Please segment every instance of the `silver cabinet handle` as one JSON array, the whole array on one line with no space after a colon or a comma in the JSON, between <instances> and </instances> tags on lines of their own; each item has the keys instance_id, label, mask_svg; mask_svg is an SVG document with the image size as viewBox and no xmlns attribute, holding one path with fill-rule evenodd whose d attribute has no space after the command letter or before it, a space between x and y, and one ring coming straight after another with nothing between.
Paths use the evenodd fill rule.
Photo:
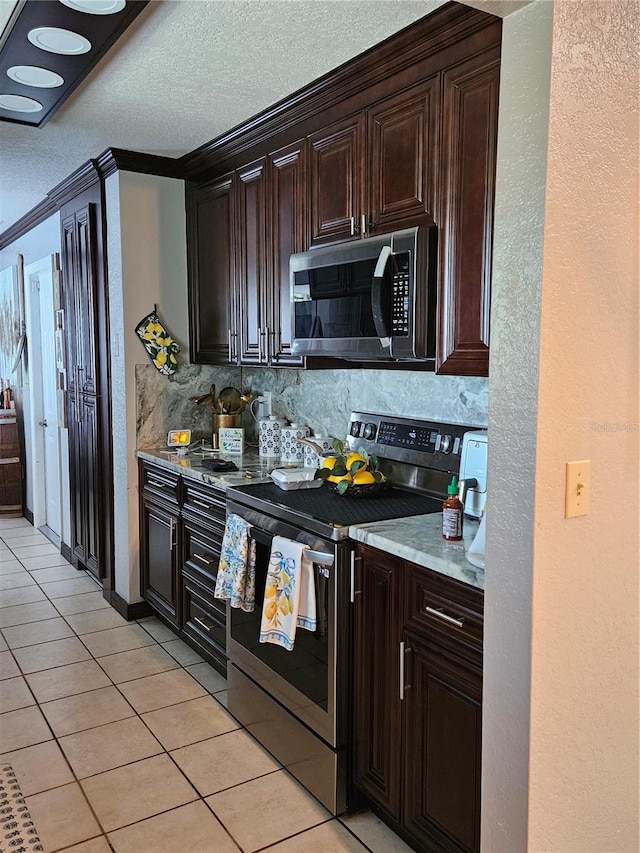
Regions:
<instances>
[{"instance_id":1,"label":"silver cabinet handle","mask_svg":"<svg viewBox=\"0 0 640 853\"><path fill-rule=\"evenodd\" d=\"M197 499L194 499L191 501L195 504L208 510L212 509L211 505L205 503Z\"/></svg>"},{"instance_id":2,"label":"silver cabinet handle","mask_svg":"<svg viewBox=\"0 0 640 853\"><path fill-rule=\"evenodd\" d=\"M176 544L176 539L175 535L176 531L176 521L172 517L170 524L170 548L173 549Z\"/></svg>"},{"instance_id":3,"label":"silver cabinet handle","mask_svg":"<svg viewBox=\"0 0 640 853\"><path fill-rule=\"evenodd\" d=\"M257 342L258 348L258 363L262 363L263 359L262 348L262 339L263 331L260 327L258 330L258 338Z\"/></svg>"},{"instance_id":4,"label":"silver cabinet handle","mask_svg":"<svg viewBox=\"0 0 640 853\"><path fill-rule=\"evenodd\" d=\"M211 561L207 559L202 555L198 553L194 552L193 557L201 561L207 565L211 565Z\"/></svg>"},{"instance_id":5,"label":"silver cabinet handle","mask_svg":"<svg viewBox=\"0 0 640 853\"><path fill-rule=\"evenodd\" d=\"M355 602L355 552L352 551L350 557L350 602L353 603Z\"/></svg>"},{"instance_id":6,"label":"silver cabinet handle","mask_svg":"<svg viewBox=\"0 0 640 853\"><path fill-rule=\"evenodd\" d=\"M367 219L366 214L362 214L361 217L361 235L362 237L366 236L367 228Z\"/></svg>"},{"instance_id":7,"label":"silver cabinet handle","mask_svg":"<svg viewBox=\"0 0 640 853\"><path fill-rule=\"evenodd\" d=\"M162 481L156 480L149 476L148 475L147 480L148 484L154 486L161 488L165 488L166 484Z\"/></svg>"},{"instance_id":8,"label":"silver cabinet handle","mask_svg":"<svg viewBox=\"0 0 640 853\"><path fill-rule=\"evenodd\" d=\"M399 647L399 696L400 700L404 700L405 684L405 642L401 640Z\"/></svg>"},{"instance_id":9,"label":"silver cabinet handle","mask_svg":"<svg viewBox=\"0 0 640 853\"><path fill-rule=\"evenodd\" d=\"M355 236L355 217L351 216L353 217L350 217L350 232L351 236Z\"/></svg>"},{"instance_id":10,"label":"silver cabinet handle","mask_svg":"<svg viewBox=\"0 0 640 853\"><path fill-rule=\"evenodd\" d=\"M233 332L231 328L229 328L228 333L228 339L229 361L233 363L236 361L236 357L234 344L234 340L237 336L237 334Z\"/></svg>"},{"instance_id":11,"label":"silver cabinet handle","mask_svg":"<svg viewBox=\"0 0 640 853\"><path fill-rule=\"evenodd\" d=\"M76 422L81 424L80 396L80 391L79 386L80 380L80 376L79 376L81 368L76 364L74 367L74 396L76 416Z\"/></svg>"},{"instance_id":12,"label":"silver cabinet handle","mask_svg":"<svg viewBox=\"0 0 640 853\"><path fill-rule=\"evenodd\" d=\"M208 633L210 633L211 629L211 627L209 626L199 618L197 617L193 617L193 621L197 624L204 630Z\"/></svg>"},{"instance_id":13,"label":"silver cabinet handle","mask_svg":"<svg viewBox=\"0 0 640 853\"><path fill-rule=\"evenodd\" d=\"M441 611L428 606L426 606L424 611L444 621L457 627L462 628L464 623L463 621L450 616Z\"/></svg>"},{"instance_id":14,"label":"silver cabinet handle","mask_svg":"<svg viewBox=\"0 0 640 853\"><path fill-rule=\"evenodd\" d=\"M270 355L269 349L270 351L269 344L269 330L268 326L265 326L263 331L264 339L265 358L265 362L268 363Z\"/></svg>"}]
</instances>

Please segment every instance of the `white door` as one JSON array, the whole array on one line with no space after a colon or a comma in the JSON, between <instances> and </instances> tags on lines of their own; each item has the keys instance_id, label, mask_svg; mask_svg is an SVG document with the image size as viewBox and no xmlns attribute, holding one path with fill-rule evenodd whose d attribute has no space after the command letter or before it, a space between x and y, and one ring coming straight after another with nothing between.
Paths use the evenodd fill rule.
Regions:
<instances>
[{"instance_id":1,"label":"white door","mask_svg":"<svg viewBox=\"0 0 640 853\"><path fill-rule=\"evenodd\" d=\"M60 438L57 407L57 381L55 339L55 304L54 293L55 255L25 267L25 307L27 331L29 397L31 406L31 472L28 478L31 486L34 526L38 528L46 526L57 536L61 537L61 480L60 473L61 457Z\"/></svg>"}]
</instances>

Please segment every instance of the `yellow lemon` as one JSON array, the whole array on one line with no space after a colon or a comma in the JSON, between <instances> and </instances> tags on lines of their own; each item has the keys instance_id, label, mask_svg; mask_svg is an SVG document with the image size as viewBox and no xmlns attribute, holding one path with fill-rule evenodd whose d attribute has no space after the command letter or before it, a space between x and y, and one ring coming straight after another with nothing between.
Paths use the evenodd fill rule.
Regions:
<instances>
[{"instance_id":1,"label":"yellow lemon","mask_svg":"<svg viewBox=\"0 0 640 853\"><path fill-rule=\"evenodd\" d=\"M267 584L265 588L265 598L271 598L275 596L276 594L276 588L275 586L271 584Z\"/></svg>"},{"instance_id":2,"label":"yellow lemon","mask_svg":"<svg viewBox=\"0 0 640 853\"><path fill-rule=\"evenodd\" d=\"M353 476L353 481L354 485L371 484L376 482L374 475L372 472L365 470L358 470Z\"/></svg>"},{"instance_id":3,"label":"yellow lemon","mask_svg":"<svg viewBox=\"0 0 640 853\"><path fill-rule=\"evenodd\" d=\"M338 457L330 456L328 457L324 457L321 464L321 468L325 468L332 469L335 465Z\"/></svg>"},{"instance_id":4,"label":"yellow lemon","mask_svg":"<svg viewBox=\"0 0 640 853\"><path fill-rule=\"evenodd\" d=\"M354 462L360 462L364 463L363 467L367 466L366 465L366 461L360 453L356 452L350 452L346 458L346 466L348 470Z\"/></svg>"},{"instance_id":5,"label":"yellow lemon","mask_svg":"<svg viewBox=\"0 0 640 853\"><path fill-rule=\"evenodd\" d=\"M269 620L273 619L277 611L277 604L275 600L270 600L266 605L264 610L266 618Z\"/></svg>"},{"instance_id":6,"label":"yellow lemon","mask_svg":"<svg viewBox=\"0 0 640 853\"><path fill-rule=\"evenodd\" d=\"M338 483L345 480L349 482L353 482L353 477L349 474L344 475L340 476L335 475L331 475L326 478L328 482Z\"/></svg>"}]
</instances>

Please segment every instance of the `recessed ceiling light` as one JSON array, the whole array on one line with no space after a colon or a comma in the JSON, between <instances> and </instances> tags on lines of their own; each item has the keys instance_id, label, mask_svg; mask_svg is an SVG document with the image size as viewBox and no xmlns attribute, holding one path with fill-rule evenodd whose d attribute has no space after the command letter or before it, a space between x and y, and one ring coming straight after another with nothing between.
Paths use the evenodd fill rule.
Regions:
<instances>
[{"instance_id":1,"label":"recessed ceiling light","mask_svg":"<svg viewBox=\"0 0 640 853\"><path fill-rule=\"evenodd\" d=\"M28 113L41 111L44 107L41 103L31 98L9 94L0 94L0 108L17 112L21 112Z\"/></svg>"},{"instance_id":2,"label":"recessed ceiling light","mask_svg":"<svg viewBox=\"0 0 640 853\"><path fill-rule=\"evenodd\" d=\"M91 42L83 36L69 30L52 27L38 27L29 31L28 40L35 46L48 52L67 55L78 55L86 53L91 50Z\"/></svg>"},{"instance_id":3,"label":"recessed ceiling light","mask_svg":"<svg viewBox=\"0 0 640 853\"><path fill-rule=\"evenodd\" d=\"M63 85L64 81L63 77L56 73L47 69L36 66L13 66L7 70L7 76L14 81L24 85L42 88L55 88Z\"/></svg>"},{"instance_id":4,"label":"recessed ceiling light","mask_svg":"<svg viewBox=\"0 0 640 853\"><path fill-rule=\"evenodd\" d=\"M59 0L64 5L75 10L91 14L102 15L114 14L124 9L126 4L125 0Z\"/></svg>"}]
</instances>

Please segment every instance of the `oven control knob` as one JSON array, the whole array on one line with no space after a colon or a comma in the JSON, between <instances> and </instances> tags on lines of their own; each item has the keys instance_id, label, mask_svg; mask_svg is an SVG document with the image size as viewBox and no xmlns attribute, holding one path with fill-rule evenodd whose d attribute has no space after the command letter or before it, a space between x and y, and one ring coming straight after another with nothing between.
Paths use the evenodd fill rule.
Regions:
<instances>
[{"instance_id":1,"label":"oven control knob","mask_svg":"<svg viewBox=\"0 0 640 853\"><path fill-rule=\"evenodd\" d=\"M445 434L441 436L440 452L447 454L451 453L453 444L452 436L448 434Z\"/></svg>"},{"instance_id":2,"label":"oven control knob","mask_svg":"<svg viewBox=\"0 0 640 853\"><path fill-rule=\"evenodd\" d=\"M370 440L374 440L376 433L376 425L373 423L367 423L364 427L364 432L363 434L365 439Z\"/></svg>"},{"instance_id":3,"label":"oven control knob","mask_svg":"<svg viewBox=\"0 0 640 853\"><path fill-rule=\"evenodd\" d=\"M350 430L350 435L354 437L358 437L360 433L360 426L361 426L360 422L356 421L355 421L351 423Z\"/></svg>"}]
</instances>

